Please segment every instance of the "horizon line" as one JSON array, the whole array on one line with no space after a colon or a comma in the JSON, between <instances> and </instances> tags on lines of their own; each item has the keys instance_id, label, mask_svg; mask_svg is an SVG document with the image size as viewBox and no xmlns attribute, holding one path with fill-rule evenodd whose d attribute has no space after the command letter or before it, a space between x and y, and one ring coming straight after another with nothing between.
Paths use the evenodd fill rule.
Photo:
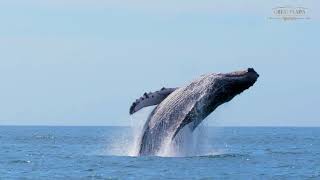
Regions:
<instances>
[{"instance_id":1,"label":"horizon line","mask_svg":"<svg viewBox=\"0 0 320 180\"><path fill-rule=\"evenodd\" d=\"M309 125L303 126L305 125L205 125L205 127L215 127L220 128L227 127L225 128L234 127L248 127L252 128L256 127L257 128L264 127L268 128L268 127L272 128L273 127L278 128L276 127L289 128L316 128L320 127L320 125L311 126ZM9 125L4 124L0 124L0 127L10 127L8 126L15 127L133 127L129 125L39 125L29 125L25 124L19 125L11 124L13 125L7 124Z\"/></svg>"}]
</instances>

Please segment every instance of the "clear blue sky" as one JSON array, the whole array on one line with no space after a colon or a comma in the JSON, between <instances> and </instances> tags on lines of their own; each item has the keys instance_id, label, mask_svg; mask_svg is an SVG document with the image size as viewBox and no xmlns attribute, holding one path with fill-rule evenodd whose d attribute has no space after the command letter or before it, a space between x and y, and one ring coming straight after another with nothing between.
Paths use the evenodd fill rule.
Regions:
<instances>
[{"instance_id":1,"label":"clear blue sky","mask_svg":"<svg viewBox=\"0 0 320 180\"><path fill-rule=\"evenodd\" d=\"M212 72L228 72L253 66L260 75L258 82L252 88L221 107L206 120L209 124L227 126L265 125L272 126L320 126L320 82L319 78L320 54L320 6L317 0L297 1L278 1L260 2L251 0L243 1L189 1L167 0L150 2L145 0L134 1L124 0L94 1L72 0L65 2L61 0L49 1L32 0L28 1L0 1L0 125L130 125L128 110L132 102L144 92L157 90L163 86L170 87L181 86L202 74ZM303 6L309 8L308 14L312 19L287 22L267 19L272 15L272 8L281 5Z\"/></svg>"}]
</instances>

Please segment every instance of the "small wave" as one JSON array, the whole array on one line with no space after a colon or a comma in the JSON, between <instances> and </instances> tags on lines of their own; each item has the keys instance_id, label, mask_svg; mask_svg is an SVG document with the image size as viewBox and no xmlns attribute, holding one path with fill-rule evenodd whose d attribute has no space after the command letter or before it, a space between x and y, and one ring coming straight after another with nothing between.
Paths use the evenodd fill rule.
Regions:
<instances>
[{"instance_id":1,"label":"small wave","mask_svg":"<svg viewBox=\"0 0 320 180\"><path fill-rule=\"evenodd\" d=\"M135 165L128 165L124 167L128 168L141 168L139 166Z\"/></svg>"},{"instance_id":2,"label":"small wave","mask_svg":"<svg viewBox=\"0 0 320 180\"><path fill-rule=\"evenodd\" d=\"M29 160L13 160L8 163L17 164L24 164L31 163L31 161Z\"/></svg>"},{"instance_id":3,"label":"small wave","mask_svg":"<svg viewBox=\"0 0 320 180\"><path fill-rule=\"evenodd\" d=\"M84 171L91 172L95 170L91 168L90 168L88 169L87 169Z\"/></svg>"},{"instance_id":4,"label":"small wave","mask_svg":"<svg viewBox=\"0 0 320 180\"><path fill-rule=\"evenodd\" d=\"M303 154L303 152L293 151L276 151L268 150L269 155L270 154L274 154L287 155L294 155Z\"/></svg>"},{"instance_id":5,"label":"small wave","mask_svg":"<svg viewBox=\"0 0 320 180\"><path fill-rule=\"evenodd\" d=\"M244 154L234 154L230 153L232 154L217 154L213 155L215 154L210 155L198 156L196 157L207 158L234 158L243 157L247 157L250 155Z\"/></svg>"},{"instance_id":6,"label":"small wave","mask_svg":"<svg viewBox=\"0 0 320 180\"><path fill-rule=\"evenodd\" d=\"M93 175L87 176L88 179L115 179L117 178L110 177L106 178L101 175L95 175L97 174Z\"/></svg>"},{"instance_id":7,"label":"small wave","mask_svg":"<svg viewBox=\"0 0 320 180\"><path fill-rule=\"evenodd\" d=\"M55 139L55 136L51 135L40 135L34 134L32 137L36 139Z\"/></svg>"},{"instance_id":8,"label":"small wave","mask_svg":"<svg viewBox=\"0 0 320 180\"><path fill-rule=\"evenodd\" d=\"M280 168L295 168L293 167L295 166L291 165L287 164L289 165L280 165L272 167L273 168L277 169Z\"/></svg>"}]
</instances>

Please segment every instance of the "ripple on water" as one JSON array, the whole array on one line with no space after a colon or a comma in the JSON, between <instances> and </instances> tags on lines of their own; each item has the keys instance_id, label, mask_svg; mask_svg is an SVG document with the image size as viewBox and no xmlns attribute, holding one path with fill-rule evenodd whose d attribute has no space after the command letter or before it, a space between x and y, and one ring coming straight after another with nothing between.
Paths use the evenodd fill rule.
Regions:
<instances>
[{"instance_id":1,"label":"ripple on water","mask_svg":"<svg viewBox=\"0 0 320 180\"><path fill-rule=\"evenodd\" d=\"M293 155L304 154L304 152L298 151L279 151L267 150L268 153L271 154L288 155Z\"/></svg>"},{"instance_id":2,"label":"ripple on water","mask_svg":"<svg viewBox=\"0 0 320 180\"><path fill-rule=\"evenodd\" d=\"M29 160L13 160L8 163L13 164L27 164L32 162Z\"/></svg>"},{"instance_id":3,"label":"ripple on water","mask_svg":"<svg viewBox=\"0 0 320 180\"><path fill-rule=\"evenodd\" d=\"M241 158L250 156L247 154L239 154L231 153L229 154L223 154L209 155L199 156L197 157L206 158L218 158L216 159L225 158Z\"/></svg>"},{"instance_id":4,"label":"ripple on water","mask_svg":"<svg viewBox=\"0 0 320 180\"><path fill-rule=\"evenodd\" d=\"M88 169L87 169L84 171L91 172L95 170L91 168L90 168Z\"/></svg>"}]
</instances>

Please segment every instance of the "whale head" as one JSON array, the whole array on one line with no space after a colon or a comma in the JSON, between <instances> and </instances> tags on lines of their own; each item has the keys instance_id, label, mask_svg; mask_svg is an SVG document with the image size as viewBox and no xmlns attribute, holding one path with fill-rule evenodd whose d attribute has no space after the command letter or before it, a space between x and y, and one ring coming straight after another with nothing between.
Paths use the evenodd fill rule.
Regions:
<instances>
[{"instance_id":1,"label":"whale head","mask_svg":"<svg viewBox=\"0 0 320 180\"><path fill-rule=\"evenodd\" d=\"M222 104L227 102L234 98L237 95L254 85L260 75L252 68L247 69L242 71L238 71L227 73L217 73L219 74L214 73L206 75L198 81L197 85L203 87L200 87L201 91L201 97L194 105L196 113L191 112L197 116L193 115L192 114L191 118L186 118L182 124L183 125L179 127L178 131L186 124L190 123L192 129L195 129L201 122L205 118L219 106ZM174 137L177 133L176 131Z\"/></svg>"},{"instance_id":2,"label":"whale head","mask_svg":"<svg viewBox=\"0 0 320 180\"><path fill-rule=\"evenodd\" d=\"M216 107L216 106L229 101L234 97L250 87L256 82L259 76L259 74L252 68L248 68L247 70L231 72L230 73L226 73L212 74L208 77L210 82L210 87L207 92L210 94L210 99L213 100L208 102L209 104L213 103L212 104L211 106Z\"/></svg>"},{"instance_id":3,"label":"whale head","mask_svg":"<svg viewBox=\"0 0 320 180\"><path fill-rule=\"evenodd\" d=\"M219 93L219 96L233 97L238 94L239 94L253 85L257 80L259 76L259 74L252 68L248 68L247 70L241 71L237 71L229 73L220 74L216 77L214 78L216 83L221 85L221 89L217 91L215 91L215 93Z\"/></svg>"}]
</instances>

